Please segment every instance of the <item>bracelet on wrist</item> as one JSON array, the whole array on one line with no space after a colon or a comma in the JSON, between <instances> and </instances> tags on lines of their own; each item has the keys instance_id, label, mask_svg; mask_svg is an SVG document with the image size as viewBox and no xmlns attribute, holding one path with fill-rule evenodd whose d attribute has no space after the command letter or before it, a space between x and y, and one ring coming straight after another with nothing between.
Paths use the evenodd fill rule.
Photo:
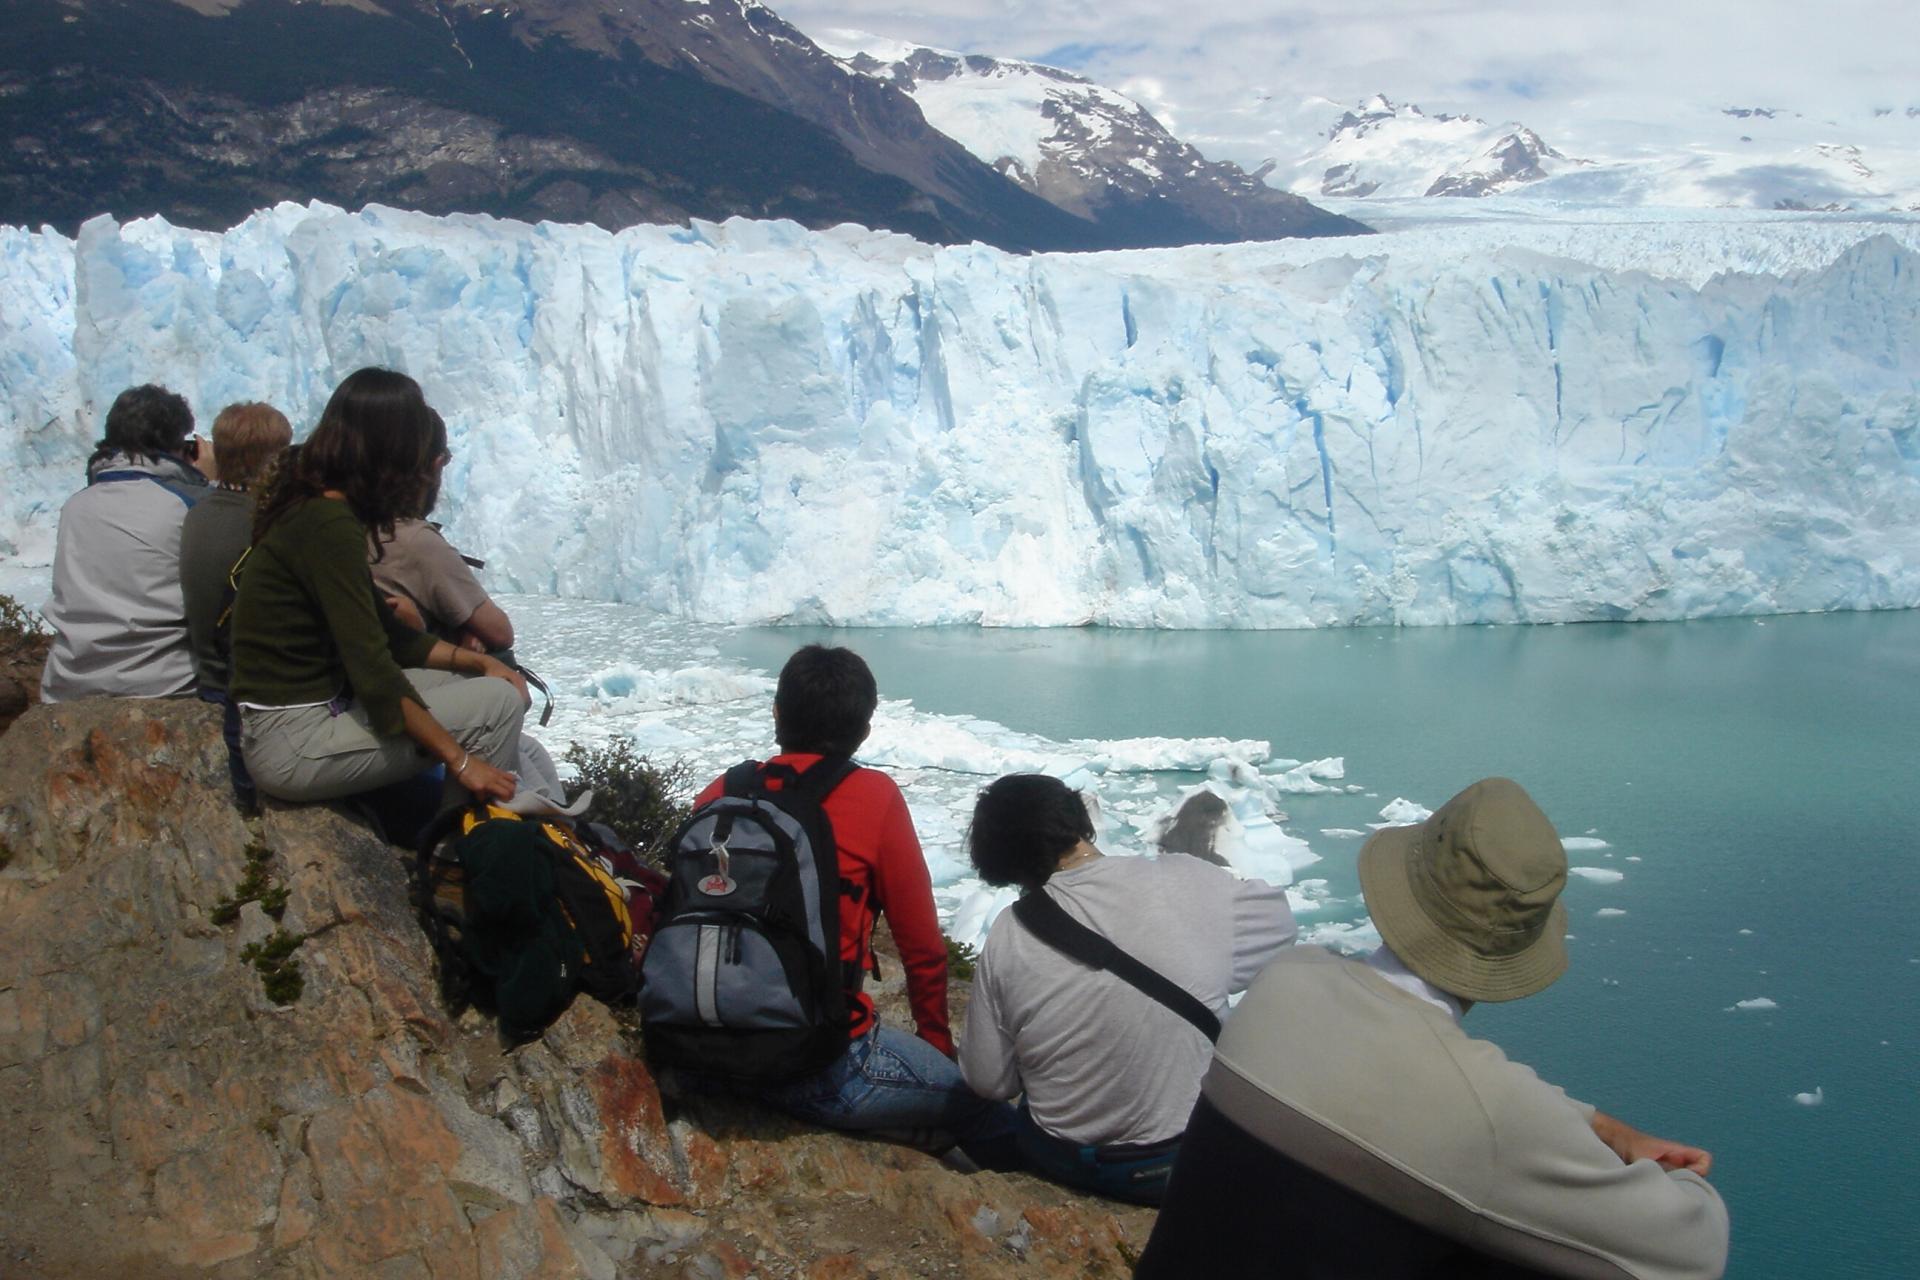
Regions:
<instances>
[{"instance_id":1,"label":"bracelet on wrist","mask_svg":"<svg viewBox=\"0 0 1920 1280\"><path fill-rule=\"evenodd\" d=\"M456 778L461 777L471 761L471 752L463 752L463 755L458 766L454 768L452 776Z\"/></svg>"}]
</instances>

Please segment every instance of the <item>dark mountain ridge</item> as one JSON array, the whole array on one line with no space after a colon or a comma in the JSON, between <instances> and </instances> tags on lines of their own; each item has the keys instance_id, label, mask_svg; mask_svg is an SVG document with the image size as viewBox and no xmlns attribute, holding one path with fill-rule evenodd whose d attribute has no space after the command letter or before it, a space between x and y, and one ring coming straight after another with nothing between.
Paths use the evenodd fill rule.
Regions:
<instances>
[{"instance_id":1,"label":"dark mountain ridge","mask_svg":"<svg viewBox=\"0 0 1920 1280\"><path fill-rule=\"evenodd\" d=\"M851 73L754 0L519 0L191 0L0 0L0 125L12 141L0 172L0 224L74 226L101 211L125 218L158 212L177 224L219 229L280 200L320 199L354 208L373 201L435 213L464 212L620 226L735 216L791 219L816 228L849 221L945 243L979 240L1012 250L1092 249L1175 242L1101 227L1025 190L928 125L913 101L889 86Z\"/></svg>"}]
</instances>

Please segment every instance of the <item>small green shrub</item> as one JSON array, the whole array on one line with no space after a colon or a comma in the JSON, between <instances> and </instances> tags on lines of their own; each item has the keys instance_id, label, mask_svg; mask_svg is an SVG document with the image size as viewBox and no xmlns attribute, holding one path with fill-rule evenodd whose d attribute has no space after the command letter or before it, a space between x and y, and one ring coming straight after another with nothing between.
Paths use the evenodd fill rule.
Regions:
<instances>
[{"instance_id":1,"label":"small green shrub","mask_svg":"<svg viewBox=\"0 0 1920 1280\"><path fill-rule=\"evenodd\" d=\"M277 921L284 915L289 893L287 887L274 885L269 865L273 852L257 840L249 844L245 851L247 869L242 879L231 894L223 896L210 911L210 920L217 925L228 925L237 921L241 908L248 902L258 902L269 917Z\"/></svg>"},{"instance_id":2,"label":"small green shrub","mask_svg":"<svg viewBox=\"0 0 1920 1280\"><path fill-rule=\"evenodd\" d=\"M955 980L970 981L974 978L978 954L975 948L969 944L958 941L950 937L944 937L947 953L948 975Z\"/></svg>"},{"instance_id":3,"label":"small green shrub","mask_svg":"<svg viewBox=\"0 0 1920 1280\"><path fill-rule=\"evenodd\" d=\"M49 629L37 613L8 595L0 592L0 640L13 641L49 634Z\"/></svg>"},{"instance_id":4,"label":"small green shrub","mask_svg":"<svg viewBox=\"0 0 1920 1280\"><path fill-rule=\"evenodd\" d=\"M241 961L251 964L261 976L264 993L274 1004L284 1006L298 1001L304 991L304 977L295 954L309 935L290 933L283 929L278 929L262 942L248 945L241 950Z\"/></svg>"},{"instance_id":5,"label":"small green shrub","mask_svg":"<svg viewBox=\"0 0 1920 1280\"><path fill-rule=\"evenodd\" d=\"M638 752L632 738L621 735L605 746L588 748L576 742L570 745L563 759L578 771L579 785L594 789L594 799L586 815L588 820L606 824L626 840L642 860L656 866L663 865L664 845L691 808L684 799L693 788L688 766L678 760L661 766Z\"/></svg>"}]
</instances>

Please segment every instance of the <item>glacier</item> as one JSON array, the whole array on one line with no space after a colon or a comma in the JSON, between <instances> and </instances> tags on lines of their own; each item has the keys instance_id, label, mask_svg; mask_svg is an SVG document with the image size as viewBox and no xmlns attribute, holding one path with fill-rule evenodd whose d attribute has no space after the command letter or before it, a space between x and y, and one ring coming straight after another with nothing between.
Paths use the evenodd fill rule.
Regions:
<instances>
[{"instance_id":1,"label":"glacier","mask_svg":"<svg viewBox=\"0 0 1920 1280\"><path fill-rule=\"evenodd\" d=\"M95 218L72 241L50 230L0 229L0 447L10 475L0 513L0 559L15 572L45 571L59 503L74 489L104 408L124 385L159 380L188 395L203 423L229 400L263 398L310 424L337 379L364 363L410 371L449 421L454 450L441 515L499 589L630 603L707 622L1268 627L1647 619L1920 605L1920 219L1795 215L1406 217L1378 237L1098 254L1014 256L977 245L943 248L850 226L815 233L778 221L599 229L285 203L220 234Z\"/></svg>"}]
</instances>

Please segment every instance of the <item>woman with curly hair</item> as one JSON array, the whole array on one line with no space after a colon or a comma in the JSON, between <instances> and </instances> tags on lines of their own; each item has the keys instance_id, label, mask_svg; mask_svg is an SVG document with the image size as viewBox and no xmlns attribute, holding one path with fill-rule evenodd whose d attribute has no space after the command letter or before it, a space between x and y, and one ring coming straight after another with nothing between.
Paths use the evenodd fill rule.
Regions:
<instances>
[{"instance_id":1,"label":"woman with curly hair","mask_svg":"<svg viewBox=\"0 0 1920 1280\"><path fill-rule=\"evenodd\" d=\"M370 533L391 534L395 518L414 510L447 459L446 440L414 379L390 370L364 367L337 387L308 441L287 451L259 501L251 549L241 570L233 613L231 698L241 706L243 757L260 791L287 801L320 801L365 792L418 774L432 759L445 763L448 800L512 798L517 782L510 771L529 694L520 674L491 657L462 649L403 625L375 588L366 557Z\"/></svg>"}]
</instances>

